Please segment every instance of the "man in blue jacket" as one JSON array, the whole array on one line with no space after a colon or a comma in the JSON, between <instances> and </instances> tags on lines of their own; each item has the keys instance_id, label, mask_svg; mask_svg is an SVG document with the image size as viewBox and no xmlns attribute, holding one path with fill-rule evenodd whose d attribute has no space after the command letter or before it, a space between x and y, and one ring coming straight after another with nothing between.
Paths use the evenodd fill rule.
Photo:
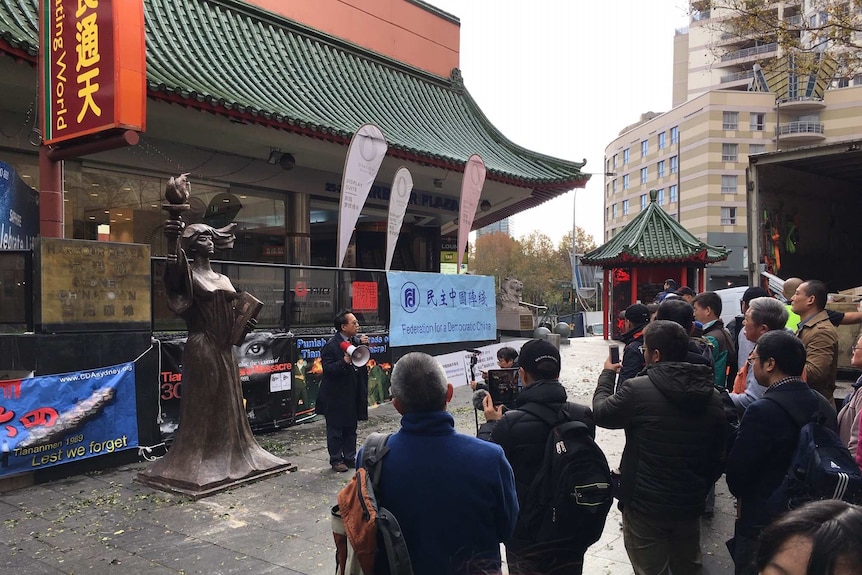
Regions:
<instances>
[{"instance_id":1,"label":"man in blue jacket","mask_svg":"<svg viewBox=\"0 0 862 575\"><path fill-rule=\"evenodd\" d=\"M379 505L386 508L397 518L402 529L415 575L468 575L499 572L501 567L500 544L512 536L519 510L512 470L500 446L454 431L454 418L445 410L454 390L440 364L428 354L413 352L404 356L396 363L391 376L392 403L402 416L400 430L388 439L389 451L383 459L379 486L375 492Z\"/></svg>"},{"instance_id":2,"label":"man in blue jacket","mask_svg":"<svg viewBox=\"0 0 862 575\"><path fill-rule=\"evenodd\" d=\"M731 492L739 501L734 537L728 545L734 560L737 575L748 575L757 572L751 565L760 531L776 517L768 508L767 501L780 485L796 450L800 428L778 402L796 404L813 415L818 412L825 420L826 426L837 432L837 419L835 411L824 398L800 378L806 362L806 352L801 341L787 330L772 330L761 335L749 359L757 383L766 388L763 397L748 406L742 419L733 448L729 455L726 471L727 484Z\"/></svg>"}]
</instances>

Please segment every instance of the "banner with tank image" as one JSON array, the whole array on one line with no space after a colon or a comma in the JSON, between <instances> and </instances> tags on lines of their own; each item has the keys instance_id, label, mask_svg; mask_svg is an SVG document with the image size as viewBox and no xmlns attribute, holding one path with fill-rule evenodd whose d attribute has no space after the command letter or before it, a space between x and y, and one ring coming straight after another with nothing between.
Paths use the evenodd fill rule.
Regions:
<instances>
[{"instance_id":1,"label":"banner with tank image","mask_svg":"<svg viewBox=\"0 0 862 575\"><path fill-rule=\"evenodd\" d=\"M0 476L29 472L74 461L138 447L134 362L123 364L76 372L0 382L2 401L0 411Z\"/></svg>"}]
</instances>

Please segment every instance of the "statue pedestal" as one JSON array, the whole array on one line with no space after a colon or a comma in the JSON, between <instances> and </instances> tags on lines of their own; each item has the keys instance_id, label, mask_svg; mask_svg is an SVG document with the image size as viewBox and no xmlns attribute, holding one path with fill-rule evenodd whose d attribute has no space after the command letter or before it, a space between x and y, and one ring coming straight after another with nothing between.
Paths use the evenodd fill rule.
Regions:
<instances>
[{"instance_id":1,"label":"statue pedestal","mask_svg":"<svg viewBox=\"0 0 862 575\"><path fill-rule=\"evenodd\" d=\"M497 310L496 314L497 322L497 327L500 332L506 332L507 335L525 335L531 338L535 327L533 314L523 309L512 309L510 310Z\"/></svg>"},{"instance_id":2,"label":"statue pedestal","mask_svg":"<svg viewBox=\"0 0 862 575\"><path fill-rule=\"evenodd\" d=\"M185 481L174 478L147 474L146 471L136 475L135 482L157 490L183 495L195 500L246 484L265 479L283 473L297 471L297 465L285 461L268 469L260 470L245 477L239 478L227 478L205 484L198 484L191 481Z\"/></svg>"}]
</instances>

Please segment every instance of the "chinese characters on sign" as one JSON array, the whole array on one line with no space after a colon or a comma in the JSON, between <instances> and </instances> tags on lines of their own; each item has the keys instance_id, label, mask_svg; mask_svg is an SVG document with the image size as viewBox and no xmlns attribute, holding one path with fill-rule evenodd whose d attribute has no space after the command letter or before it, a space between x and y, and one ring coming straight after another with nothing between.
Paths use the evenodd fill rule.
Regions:
<instances>
[{"instance_id":1,"label":"chinese characters on sign","mask_svg":"<svg viewBox=\"0 0 862 575\"><path fill-rule=\"evenodd\" d=\"M125 326L131 329L149 324L151 312L150 305L150 247L145 245L39 238L36 254L40 281L37 323L61 331L90 325L92 330L112 323L117 330Z\"/></svg>"},{"instance_id":2,"label":"chinese characters on sign","mask_svg":"<svg viewBox=\"0 0 862 575\"><path fill-rule=\"evenodd\" d=\"M353 281L352 284L352 309L355 311L377 311L378 307L378 298L377 294L378 284L375 282Z\"/></svg>"},{"instance_id":3,"label":"chinese characters on sign","mask_svg":"<svg viewBox=\"0 0 862 575\"><path fill-rule=\"evenodd\" d=\"M423 344L495 340L496 336L496 305L493 295L494 287L492 278L484 276L467 276L404 272L388 272L387 276L391 306L390 335L392 347Z\"/></svg>"},{"instance_id":4,"label":"chinese characters on sign","mask_svg":"<svg viewBox=\"0 0 862 575\"><path fill-rule=\"evenodd\" d=\"M46 145L114 128L123 128L143 131L145 122L145 83L146 71L144 37L143 3L120 0L43 0L40 4L40 55L42 127ZM124 31L115 35L115 29Z\"/></svg>"}]
</instances>

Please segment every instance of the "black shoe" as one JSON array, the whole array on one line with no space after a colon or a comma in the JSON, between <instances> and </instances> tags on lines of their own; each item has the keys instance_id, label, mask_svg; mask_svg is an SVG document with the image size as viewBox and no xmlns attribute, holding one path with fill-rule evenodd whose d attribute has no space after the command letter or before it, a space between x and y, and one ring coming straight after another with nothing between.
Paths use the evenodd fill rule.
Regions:
<instances>
[{"instance_id":1,"label":"black shoe","mask_svg":"<svg viewBox=\"0 0 862 575\"><path fill-rule=\"evenodd\" d=\"M356 465L356 464L355 460L351 461L345 461L344 463L347 467L351 469L355 469Z\"/></svg>"}]
</instances>

